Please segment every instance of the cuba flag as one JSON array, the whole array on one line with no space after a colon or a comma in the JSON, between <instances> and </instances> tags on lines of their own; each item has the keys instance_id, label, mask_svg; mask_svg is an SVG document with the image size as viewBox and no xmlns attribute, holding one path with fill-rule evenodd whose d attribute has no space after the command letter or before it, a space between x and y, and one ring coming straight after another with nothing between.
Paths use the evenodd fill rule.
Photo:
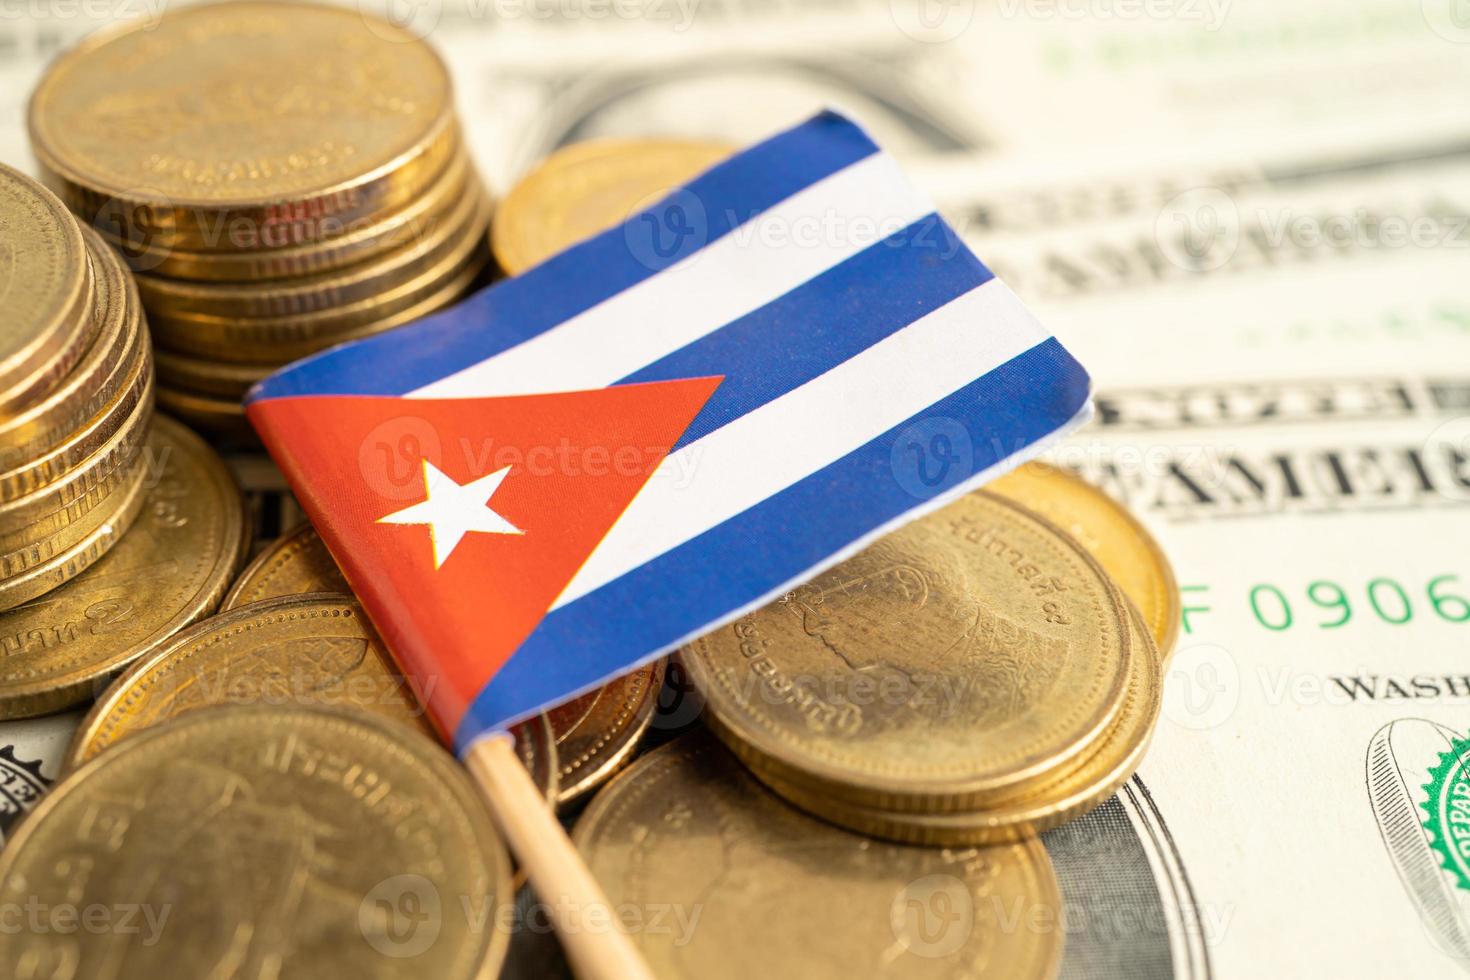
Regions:
<instances>
[{"instance_id":1,"label":"cuba flag","mask_svg":"<svg viewBox=\"0 0 1470 980\"><path fill-rule=\"evenodd\" d=\"M830 111L734 156L624 222L437 315L300 361L256 385L246 402L249 417L440 729L460 749L759 607L884 533L1019 464L1086 418L1090 410L1088 374L971 252L858 125Z\"/></svg>"}]
</instances>

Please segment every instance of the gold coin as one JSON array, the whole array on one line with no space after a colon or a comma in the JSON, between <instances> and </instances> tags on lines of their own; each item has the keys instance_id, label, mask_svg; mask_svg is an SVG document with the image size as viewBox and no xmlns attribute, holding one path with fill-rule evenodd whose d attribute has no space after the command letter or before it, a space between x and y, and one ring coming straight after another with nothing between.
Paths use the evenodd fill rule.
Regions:
<instances>
[{"instance_id":1,"label":"gold coin","mask_svg":"<svg viewBox=\"0 0 1470 980\"><path fill-rule=\"evenodd\" d=\"M352 8L248 0L173 9L154 22L138 22L95 34L54 61L32 95L28 116L32 146L46 178L73 210L123 243L140 242L145 248L221 252L290 248L320 239L346 222L382 215L416 198L441 174L458 147L449 75L431 47L394 26Z\"/></svg>"},{"instance_id":2,"label":"gold coin","mask_svg":"<svg viewBox=\"0 0 1470 980\"><path fill-rule=\"evenodd\" d=\"M104 496L79 516L45 537L0 554L0 580L8 582L63 555L69 554L83 540L92 538L103 526L117 523L119 510L129 506L124 502L135 496L134 492L140 480L146 479L139 464L140 460L135 456L122 463L108 481Z\"/></svg>"},{"instance_id":3,"label":"gold coin","mask_svg":"<svg viewBox=\"0 0 1470 980\"><path fill-rule=\"evenodd\" d=\"M112 400L90 419L86 419L53 448L0 474L0 501L17 501L30 495L38 502L27 511L33 514L49 506L44 501L49 500L58 505L64 500L73 499L74 491L65 489L86 483L89 471L94 474L110 465L105 454L99 454L125 426L133 435L132 442L123 444L115 451L126 452L128 446L134 445L146 424L147 404L152 388L152 360L147 335L140 318L135 318L127 336L128 346L115 368L124 375Z\"/></svg>"},{"instance_id":4,"label":"gold coin","mask_svg":"<svg viewBox=\"0 0 1470 980\"><path fill-rule=\"evenodd\" d=\"M142 513L133 530L92 567L44 597L0 615L0 717L11 718L51 712L95 696L104 681L215 607L244 551L246 530L240 493L222 460L198 437L168 418L155 417L145 451L136 467L143 479Z\"/></svg>"},{"instance_id":5,"label":"gold coin","mask_svg":"<svg viewBox=\"0 0 1470 980\"><path fill-rule=\"evenodd\" d=\"M95 272L95 315L99 333L73 371L21 410L0 419L0 471L10 471L56 447L113 401L129 374L133 347L142 345L141 308L132 279L117 257L90 228L81 228ZM0 483L0 500L23 492Z\"/></svg>"},{"instance_id":6,"label":"gold coin","mask_svg":"<svg viewBox=\"0 0 1470 980\"><path fill-rule=\"evenodd\" d=\"M748 753L786 772L788 779L856 803L910 811L965 810L1054 772L1091 748L1112 723L1123 703L1131 656L1125 602L1095 561L1077 543L1041 519L1002 499L979 491L908 525L779 600L684 648L679 655L708 705L708 719L742 758Z\"/></svg>"},{"instance_id":7,"label":"gold coin","mask_svg":"<svg viewBox=\"0 0 1470 980\"><path fill-rule=\"evenodd\" d=\"M377 296L318 313L282 318L239 318L196 315L159 315L149 319L155 341L176 351L229 362L282 364L311 354L333 344L377 333L424 316L459 298L488 263L488 250L479 229L457 242L441 263Z\"/></svg>"},{"instance_id":8,"label":"gold coin","mask_svg":"<svg viewBox=\"0 0 1470 980\"><path fill-rule=\"evenodd\" d=\"M941 849L902 845L864 838L807 816L764 789L716 741L695 733L653 751L619 774L592 802L572 835L616 911L652 917L633 922L629 932L658 977L709 980L773 975L808 978L899 977L1047 978L1056 974L1063 945L1060 891L1049 857L1036 839L984 848Z\"/></svg>"},{"instance_id":9,"label":"gold coin","mask_svg":"<svg viewBox=\"0 0 1470 980\"><path fill-rule=\"evenodd\" d=\"M238 318L242 320L302 317L328 313L354 303L374 301L396 285L440 266L457 246L463 254L466 242L481 236L489 216L489 199L479 187L466 185L448 211L422 230L423 234L396 249L343 269L274 281L250 281L238 283L193 282L141 274L136 279L148 315L173 318L195 316Z\"/></svg>"},{"instance_id":10,"label":"gold coin","mask_svg":"<svg viewBox=\"0 0 1470 980\"><path fill-rule=\"evenodd\" d=\"M315 275L350 266L417 240L438 225L450 205L462 195L474 172L467 153L461 150L454 155L447 170L433 181L426 191L386 216L349 220L325 219L320 239L297 246L264 251L204 252L159 248L144 242L133 242L130 249L135 267L150 274L182 280L212 282L247 282ZM115 242L120 248L130 245L126 242Z\"/></svg>"},{"instance_id":11,"label":"gold coin","mask_svg":"<svg viewBox=\"0 0 1470 980\"><path fill-rule=\"evenodd\" d=\"M119 468L116 483L108 492L105 503L90 510L86 522L87 531L79 540L66 535L69 545L46 560L27 565L25 570L0 580L0 612L10 610L39 597L73 579L96 563L119 541L138 516L145 497L145 472L140 466L124 465Z\"/></svg>"},{"instance_id":12,"label":"gold coin","mask_svg":"<svg viewBox=\"0 0 1470 980\"><path fill-rule=\"evenodd\" d=\"M242 402L238 399L221 398L160 386L157 390L157 400L159 409L183 421L193 428L210 435L226 437L226 444L232 448L242 445L259 445L257 436L245 417Z\"/></svg>"},{"instance_id":13,"label":"gold coin","mask_svg":"<svg viewBox=\"0 0 1470 980\"><path fill-rule=\"evenodd\" d=\"M405 724L433 736L434 728L355 599L342 595L310 594L274 599L244 606L199 622L141 658L105 692L78 729L68 755L69 764L80 764L135 733L201 708L227 704L344 705Z\"/></svg>"},{"instance_id":14,"label":"gold coin","mask_svg":"<svg viewBox=\"0 0 1470 980\"><path fill-rule=\"evenodd\" d=\"M310 592L333 592L351 594L351 589L321 538L309 523L300 525L268 546L243 570L223 601L221 608L227 610L266 599Z\"/></svg>"},{"instance_id":15,"label":"gold coin","mask_svg":"<svg viewBox=\"0 0 1470 980\"><path fill-rule=\"evenodd\" d=\"M98 325L92 315L92 273L86 249L76 222L51 192L19 172L0 164L0 306L5 312L5 329L0 330L0 417L22 409L31 397L65 375L90 343Z\"/></svg>"},{"instance_id":16,"label":"gold coin","mask_svg":"<svg viewBox=\"0 0 1470 980\"><path fill-rule=\"evenodd\" d=\"M566 807L587 796L608 780L631 759L648 728L655 712L662 683L664 660L637 669L599 688L547 711L554 734L560 768L559 806Z\"/></svg>"},{"instance_id":17,"label":"gold coin","mask_svg":"<svg viewBox=\"0 0 1470 980\"><path fill-rule=\"evenodd\" d=\"M62 977L152 980L162 977L488 980L495 977L507 945L506 931L495 927L511 898L508 856L473 785L447 752L417 733L358 712L256 706L213 709L142 734L68 776L22 821L0 857L0 899L10 908L78 909L110 915L105 928L0 930L0 973L14 977Z\"/></svg>"},{"instance_id":18,"label":"gold coin","mask_svg":"<svg viewBox=\"0 0 1470 980\"><path fill-rule=\"evenodd\" d=\"M1133 515L1101 490L1070 473L1041 462L1031 462L988 484L987 489L1014 501L1048 519L1073 536L1092 554L1139 610L1160 651L1167 657L1172 651L1181 619L1180 595L1171 564L1156 540Z\"/></svg>"},{"instance_id":19,"label":"gold coin","mask_svg":"<svg viewBox=\"0 0 1470 980\"><path fill-rule=\"evenodd\" d=\"M491 230L492 251L500 268L509 275L516 275L575 244L619 224L634 213L731 155L734 148L725 144L685 140L599 140L575 144L558 150L514 186L501 203Z\"/></svg>"},{"instance_id":20,"label":"gold coin","mask_svg":"<svg viewBox=\"0 0 1470 980\"><path fill-rule=\"evenodd\" d=\"M1115 726L1103 739L1095 751L1043 785L1023 787L1025 791L975 812L901 813L834 799L783 778L779 772L762 770L759 764L751 765L755 774L786 799L835 823L866 834L924 845L957 845L1002 842L1036 834L1076 819L1106 800L1133 775L1144 756L1161 707L1161 658L1140 616L1130 607L1130 622L1141 656L1134 656L1124 708Z\"/></svg>"},{"instance_id":21,"label":"gold coin","mask_svg":"<svg viewBox=\"0 0 1470 980\"><path fill-rule=\"evenodd\" d=\"M554 734L547 716L542 714L513 727L511 733L514 737L516 753L549 806L555 806L559 792L559 765Z\"/></svg>"},{"instance_id":22,"label":"gold coin","mask_svg":"<svg viewBox=\"0 0 1470 980\"><path fill-rule=\"evenodd\" d=\"M15 499L0 502L0 549L7 550L32 546L60 534L105 502L115 489L125 484L129 466L142 444L153 409L153 379L150 354L145 346L125 388L97 421L52 452L63 456L76 454L71 442L94 443L99 438L105 439L63 476Z\"/></svg>"},{"instance_id":23,"label":"gold coin","mask_svg":"<svg viewBox=\"0 0 1470 980\"><path fill-rule=\"evenodd\" d=\"M239 576L221 606L221 612L270 599L316 592L332 592L350 595L351 589L320 537L309 523L300 525L263 550ZM558 799L561 773L558 757L558 740L545 714L514 727L517 753L548 801L553 803Z\"/></svg>"},{"instance_id":24,"label":"gold coin","mask_svg":"<svg viewBox=\"0 0 1470 980\"><path fill-rule=\"evenodd\" d=\"M251 387L277 369L273 365L233 364L193 357L159 349L154 352L156 374L160 388L168 389L234 403L241 403Z\"/></svg>"}]
</instances>

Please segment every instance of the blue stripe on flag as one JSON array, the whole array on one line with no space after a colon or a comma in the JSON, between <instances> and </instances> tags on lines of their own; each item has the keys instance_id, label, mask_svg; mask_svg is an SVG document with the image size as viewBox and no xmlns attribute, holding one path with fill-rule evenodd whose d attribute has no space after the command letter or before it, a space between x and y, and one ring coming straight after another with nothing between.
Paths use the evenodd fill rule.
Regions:
<instances>
[{"instance_id":1,"label":"blue stripe on flag","mask_svg":"<svg viewBox=\"0 0 1470 980\"><path fill-rule=\"evenodd\" d=\"M789 392L994 277L992 273L961 243L945 221L931 214L848 259L783 296L617 382L628 383L723 375L723 382L677 444L675 451L767 402Z\"/></svg>"},{"instance_id":2,"label":"blue stripe on flag","mask_svg":"<svg viewBox=\"0 0 1470 980\"><path fill-rule=\"evenodd\" d=\"M625 224L573 247L530 270L480 291L456 306L382 335L342 346L290 366L255 386L246 400L320 394L403 395L509 349L647 279L803 189L877 152L877 147L861 129L841 116L828 112L749 149L716 166ZM666 256L631 247L626 229L648 214L661 227L672 227L692 199L705 209L703 232L683 238Z\"/></svg>"},{"instance_id":3,"label":"blue stripe on flag","mask_svg":"<svg viewBox=\"0 0 1470 980\"><path fill-rule=\"evenodd\" d=\"M691 636L711 619L711 611L740 609L855 541L923 503L891 468L896 441L909 427L924 420L952 419L967 429L975 452L971 474L980 472L1067 424L1086 404L1089 384L1086 371L1051 337L851 453L744 512L549 615L478 695L455 734L458 750L504 719L519 719L633 666L632 655L650 650L661 652ZM753 541L771 544L772 550L752 550ZM963 484L963 474L935 492ZM862 495L846 491L861 486Z\"/></svg>"}]
</instances>

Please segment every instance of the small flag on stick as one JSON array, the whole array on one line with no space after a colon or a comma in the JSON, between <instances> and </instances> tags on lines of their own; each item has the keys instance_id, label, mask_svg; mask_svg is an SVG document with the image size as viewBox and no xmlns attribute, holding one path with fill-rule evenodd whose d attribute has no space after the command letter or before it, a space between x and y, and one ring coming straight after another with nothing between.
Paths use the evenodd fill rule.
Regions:
<instances>
[{"instance_id":1,"label":"small flag on stick","mask_svg":"<svg viewBox=\"0 0 1470 980\"><path fill-rule=\"evenodd\" d=\"M625 222L434 317L300 361L256 386L246 405L251 419L447 741L467 756L494 734L760 606L887 532L1013 467L1080 423L1091 410L1086 372L972 253L860 127L830 111L730 158Z\"/></svg>"}]
</instances>

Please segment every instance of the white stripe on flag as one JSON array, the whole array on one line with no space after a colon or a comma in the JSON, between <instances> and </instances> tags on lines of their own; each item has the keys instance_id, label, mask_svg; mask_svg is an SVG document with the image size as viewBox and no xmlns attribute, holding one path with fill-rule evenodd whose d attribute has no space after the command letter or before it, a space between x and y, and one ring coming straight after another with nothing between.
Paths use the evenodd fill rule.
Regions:
<instances>
[{"instance_id":1,"label":"white stripe on flag","mask_svg":"<svg viewBox=\"0 0 1470 980\"><path fill-rule=\"evenodd\" d=\"M993 278L808 382L734 420L667 457L552 607L559 608L716 526L848 454L1050 337L1010 289Z\"/></svg>"},{"instance_id":2,"label":"white stripe on flag","mask_svg":"<svg viewBox=\"0 0 1470 980\"><path fill-rule=\"evenodd\" d=\"M889 156L876 153L801 190L678 263L517 346L408 393L407 399L519 395L602 388L623 378L773 300L934 211L932 202L912 187Z\"/></svg>"}]
</instances>

